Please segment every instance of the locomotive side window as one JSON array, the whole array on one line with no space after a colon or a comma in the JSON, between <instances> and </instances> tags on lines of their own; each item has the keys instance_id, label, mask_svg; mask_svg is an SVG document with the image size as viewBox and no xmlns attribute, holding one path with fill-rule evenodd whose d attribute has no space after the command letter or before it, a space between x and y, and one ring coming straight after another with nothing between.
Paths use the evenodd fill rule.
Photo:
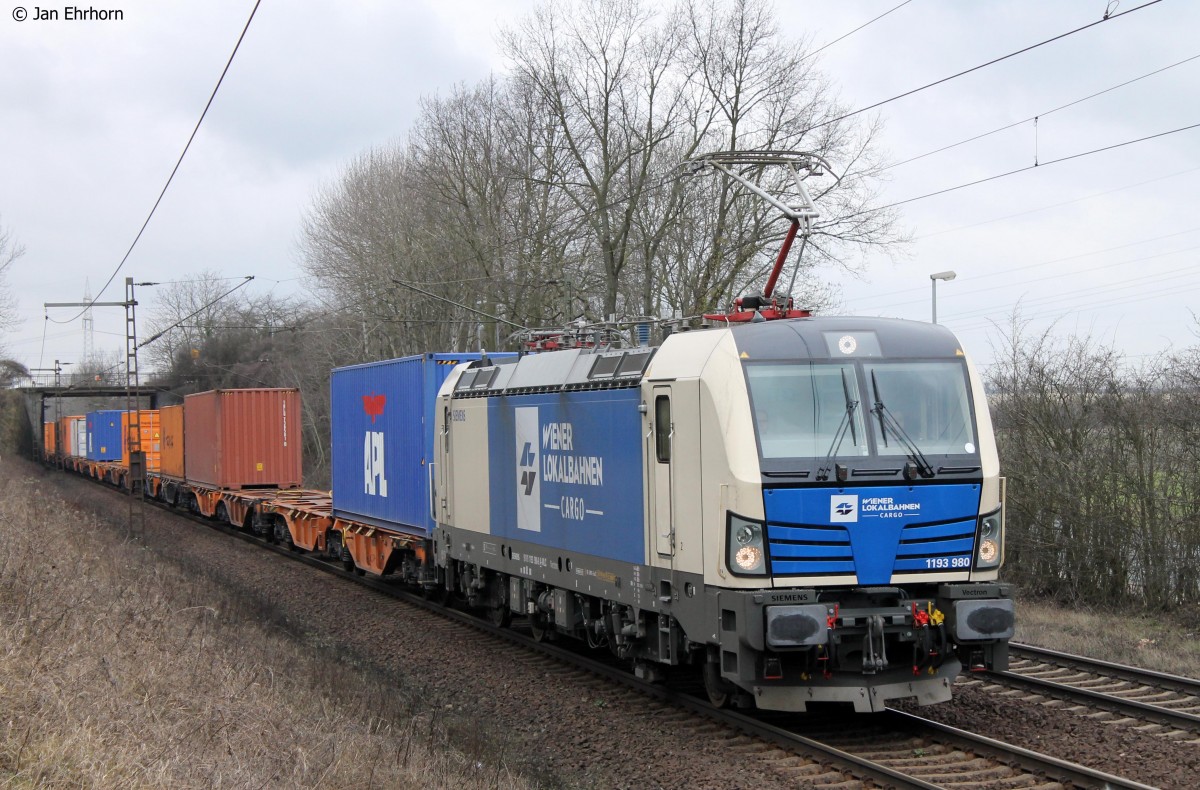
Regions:
<instances>
[{"instance_id":1,"label":"locomotive side window","mask_svg":"<svg viewBox=\"0 0 1200 790\"><path fill-rule=\"evenodd\" d=\"M598 356L597 357L589 374L589 379L604 378L611 378L616 370L622 358L622 354Z\"/></svg>"},{"instance_id":2,"label":"locomotive side window","mask_svg":"<svg viewBox=\"0 0 1200 790\"><path fill-rule=\"evenodd\" d=\"M622 360L616 373L616 377L622 377L634 375L640 375L645 367L652 353L651 351L646 351L642 352L630 352L626 353Z\"/></svg>"},{"instance_id":3,"label":"locomotive side window","mask_svg":"<svg viewBox=\"0 0 1200 790\"><path fill-rule=\"evenodd\" d=\"M655 398L655 436L656 458L659 463L670 463L671 457L670 435L671 431L671 417L670 400L668 396L662 395Z\"/></svg>"}]
</instances>

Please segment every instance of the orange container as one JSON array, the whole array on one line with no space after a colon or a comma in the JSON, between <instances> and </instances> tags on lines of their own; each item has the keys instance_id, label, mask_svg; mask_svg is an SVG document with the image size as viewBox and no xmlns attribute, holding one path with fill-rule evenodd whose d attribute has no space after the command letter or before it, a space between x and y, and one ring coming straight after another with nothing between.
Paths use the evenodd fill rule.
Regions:
<instances>
[{"instance_id":1,"label":"orange container","mask_svg":"<svg viewBox=\"0 0 1200 790\"><path fill-rule=\"evenodd\" d=\"M185 478L184 431L184 405L162 407L159 411L159 419L161 438L161 450L159 470L162 474L180 478Z\"/></svg>"},{"instance_id":2,"label":"orange container","mask_svg":"<svg viewBox=\"0 0 1200 790\"><path fill-rule=\"evenodd\" d=\"M186 396L184 410L184 456L188 481L228 489L261 488L293 488L302 485L301 427L299 390L292 388L216 390Z\"/></svg>"},{"instance_id":3,"label":"orange container","mask_svg":"<svg viewBox=\"0 0 1200 790\"><path fill-rule=\"evenodd\" d=\"M48 457L56 454L56 423L52 421L44 422L43 429L43 443L44 455Z\"/></svg>"},{"instance_id":4,"label":"orange container","mask_svg":"<svg viewBox=\"0 0 1200 790\"><path fill-rule=\"evenodd\" d=\"M140 410L139 417L141 450L145 455L146 462L145 471L150 472L157 472L160 468L160 452L161 442L158 410ZM129 468L130 447L132 443L132 437L130 432L131 412L123 412L121 416L121 427L123 439L121 463L125 468Z\"/></svg>"}]
</instances>

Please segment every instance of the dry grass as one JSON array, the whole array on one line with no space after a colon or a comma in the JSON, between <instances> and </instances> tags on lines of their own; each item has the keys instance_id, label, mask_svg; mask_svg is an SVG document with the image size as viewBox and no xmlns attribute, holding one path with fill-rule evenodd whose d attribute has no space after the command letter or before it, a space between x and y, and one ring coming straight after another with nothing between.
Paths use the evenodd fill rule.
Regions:
<instances>
[{"instance_id":1,"label":"dry grass","mask_svg":"<svg viewBox=\"0 0 1200 790\"><path fill-rule=\"evenodd\" d=\"M1044 602L1023 599L1017 601L1017 619L1016 640L1027 643L1087 656L1191 677L1200 678L1200 618L1195 611L1182 611L1169 614L1128 611L1104 612L1070 609Z\"/></svg>"},{"instance_id":2,"label":"dry grass","mask_svg":"<svg viewBox=\"0 0 1200 790\"><path fill-rule=\"evenodd\" d=\"M101 528L25 481L8 485L0 500L0 788L57 787L147 788L374 787L523 787L496 758L466 755L449 747L442 725L407 710L398 691L301 646L238 613L242 607L215 585L161 564L135 546L114 541L112 528Z\"/></svg>"}]
</instances>

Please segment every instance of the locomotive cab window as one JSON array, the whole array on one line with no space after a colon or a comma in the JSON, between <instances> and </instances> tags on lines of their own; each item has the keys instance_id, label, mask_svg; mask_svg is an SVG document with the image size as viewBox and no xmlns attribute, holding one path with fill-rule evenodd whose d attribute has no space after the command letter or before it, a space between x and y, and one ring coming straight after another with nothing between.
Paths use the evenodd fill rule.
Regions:
<instances>
[{"instance_id":1,"label":"locomotive cab window","mask_svg":"<svg viewBox=\"0 0 1200 790\"><path fill-rule=\"evenodd\" d=\"M746 371L751 393L753 415L763 458L855 456L867 455L868 448L858 381L854 365L850 363L769 363L748 365Z\"/></svg>"},{"instance_id":2,"label":"locomotive cab window","mask_svg":"<svg viewBox=\"0 0 1200 790\"><path fill-rule=\"evenodd\" d=\"M890 417L925 454L953 454L974 453L976 445L964 366L956 361L904 361L866 364L864 369L872 410L872 422L878 454L882 456L907 455L909 451L893 427L889 427ZM881 405L887 414L881 415Z\"/></svg>"},{"instance_id":3,"label":"locomotive cab window","mask_svg":"<svg viewBox=\"0 0 1200 790\"><path fill-rule=\"evenodd\" d=\"M977 447L965 365L957 360L846 361L842 362L752 363L745 366L760 454L763 459L909 456L914 445L921 453L931 455L975 455Z\"/></svg>"}]
</instances>

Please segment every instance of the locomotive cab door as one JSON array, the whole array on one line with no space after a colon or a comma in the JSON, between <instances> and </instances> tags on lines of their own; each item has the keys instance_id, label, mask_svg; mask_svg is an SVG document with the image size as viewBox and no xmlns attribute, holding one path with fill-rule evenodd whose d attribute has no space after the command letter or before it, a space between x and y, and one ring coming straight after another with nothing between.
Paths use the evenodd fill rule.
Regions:
<instances>
[{"instance_id":1,"label":"locomotive cab door","mask_svg":"<svg viewBox=\"0 0 1200 790\"><path fill-rule=\"evenodd\" d=\"M649 419L647 457L650 474L649 488L652 502L650 512L653 520L655 549L660 557L670 557L674 555L675 545L675 534L673 496L673 472L674 426L672 415L672 388L668 385L653 387Z\"/></svg>"},{"instance_id":2,"label":"locomotive cab door","mask_svg":"<svg viewBox=\"0 0 1200 790\"><path fill-rule=\"evenodd\" d=\"M433 496L434 514L435 521L441 524L451 524L452 483L453 477L451 473L451 429L452 425L451 398L444 395L440 400L436 435L437 449L435 456L437 461L433 476L435 492Z\"/></svg>"}]
</instances>

